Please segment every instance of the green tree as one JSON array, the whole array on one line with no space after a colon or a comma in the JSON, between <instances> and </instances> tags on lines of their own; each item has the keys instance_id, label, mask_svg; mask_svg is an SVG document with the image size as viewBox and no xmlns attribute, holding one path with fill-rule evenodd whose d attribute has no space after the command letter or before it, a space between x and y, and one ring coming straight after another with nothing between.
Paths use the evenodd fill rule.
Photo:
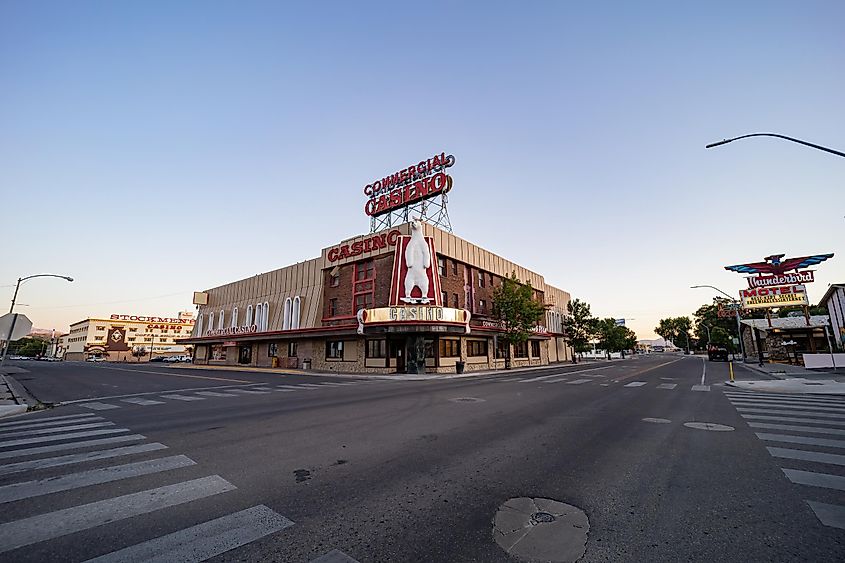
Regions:
<instances>
[{"instance_id":1,"label":"green tree","mask_svg":"<svg viewBox=\"0 0 845 563\"><path fill-rule=\"evenodd\" d=\"M573 358L573 362L577 361L577 355L585 352L591 349L590 340L595 336L597 319L592 316L589 304L578 299L573 299L567 305L567 310L568 314L563 320L563 325L565 336L570 346L574 350Z\"/></svg>"},{"instance_id":2,"label":"green tree","mask_svg":"<svg viewBox=\"0 0 845 563\"><path fill-rule=\"evenodd\" d=\"M658 326L654 330L656 334L678 347L683 346L692 346L693 341L690 333L692 329L692 320L688 317L684 316L682 317L672 317L664 319L660 319Z\"/></svg>"},{"instance_id":3,"label":"green tree","mask_svg":"<svg viewBox=\"0 0 845 563\"><path fill-rule=\"evenodd\" d=\"M508 343L508 349L505 365L506 369L510 369L511 361L511 345L525 342L543 319L546 307L541 301L535 298L534 290L529 282L522 283L513 271L511 277L503 279L502 284L495 288L493 296L493 308L495 317L499 320L504 331L502 338Z\"/></svg>"},{"instance_id":4,"label":"green tree","mask_svg":"<svg viewBox=\"0 0 845 563\"><path fill-rule=\"evenodd\" d=\"M131 351L132 356L137 358L137 361L140 362L140 359L147 355L147 349L143 346L138 347L134 347Z\"/></svg>"},{"instance_id":5,"label":"green tree","mask_svg":"<svg viewBox=\"0 0 845 563\"><path fill-rule=\"evenodd\" d=\"M599 341L599 347L606 352L608 359L610 359L612 353L622 352L636 348L636 334L625 326L617 325L615 319L610 318L606 318L596 322L596 335Z\"/></svg>"}]
</instances>

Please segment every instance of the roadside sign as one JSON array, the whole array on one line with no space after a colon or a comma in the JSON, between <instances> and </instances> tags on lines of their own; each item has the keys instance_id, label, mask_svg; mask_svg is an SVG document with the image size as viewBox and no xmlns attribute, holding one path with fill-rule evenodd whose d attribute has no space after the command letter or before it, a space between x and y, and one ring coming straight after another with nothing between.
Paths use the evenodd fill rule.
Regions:
<instances>
[{"instance_id":1,"label":"roadside sign","mask_svg":"<svg viewBox=\"0 0 845 563\"><path fill-rule=\"evenodd\" d=\"M8 313L0 317L0 340L6 340L15 341L29 334L32 329L33 323L25 315L16 313ZM9 337L9 329L12 329L12 333Z\"/></svg>"}]
</instances>

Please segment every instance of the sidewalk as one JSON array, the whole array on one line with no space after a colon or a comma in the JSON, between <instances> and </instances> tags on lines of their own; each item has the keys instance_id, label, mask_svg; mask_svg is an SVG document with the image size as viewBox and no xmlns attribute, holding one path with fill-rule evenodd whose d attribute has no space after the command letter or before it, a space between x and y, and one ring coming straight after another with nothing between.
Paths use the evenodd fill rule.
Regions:
<instances>
[{"instance_id":1,"label":"sidewalk","mask_svg":"<svg viewBox=\"0 0 845 563\"><path fill-rule=\"evenodd\" d=\"M757 364L738 364L750 371L766 376L768 380L754 380L726 382L726 385L740 389L764 392L822 394L845 395L845 373L839 370L835 372L810 370L800 366L771 363L765 363L761 366Z\"/></svg>"},{"instance_id":2,"label":"sidewalk","mask_svg":"<svg viewBox=\"0 0 845 563\"><path fill-rule=\"evenodd\" d=\"M17 387L16 383L11 378L7 379L6 374L11 373L15 373L21 368L6 367L0 375L0 418L24 413L28 410L28 406L19 392L16 392Z\"/></svg>"}]
</instances>

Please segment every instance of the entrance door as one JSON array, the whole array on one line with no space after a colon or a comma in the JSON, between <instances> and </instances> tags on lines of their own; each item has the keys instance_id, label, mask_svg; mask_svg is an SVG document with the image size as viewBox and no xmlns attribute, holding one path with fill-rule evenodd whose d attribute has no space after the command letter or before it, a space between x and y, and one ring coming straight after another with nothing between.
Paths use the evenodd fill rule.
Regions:
<instances>
[{"instance_id":1,"label":"entrance door","mask_svg":"<svg viewBox=\"0 0 845 563\"><path fill-rule=\"evenodd\" d=\"M406 348L405 338L399 339L389 339L389 355L395 363L397 373L405 373L406 368L405 364Z\"/></svg>"},{"instance_id":2,"label":"entrance door","mask_svg":"<svg viewBox=\"0 0 845 563\"><path fill-rule=\"evenodd\" d=\"M252 349L252 345L242 345L239 349L239 364L251 364Z\"/></svg>"}]
</instances>

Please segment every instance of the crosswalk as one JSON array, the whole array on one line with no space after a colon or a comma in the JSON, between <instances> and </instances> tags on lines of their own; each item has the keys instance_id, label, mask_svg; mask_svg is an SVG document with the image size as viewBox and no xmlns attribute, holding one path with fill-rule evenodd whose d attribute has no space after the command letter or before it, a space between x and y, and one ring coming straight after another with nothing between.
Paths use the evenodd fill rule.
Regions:
<instances>
[{"instance_id":1,"label":"crosswalk","mask_svg":"<svg viewBox=\"0 0 845 563\"><path fill-rule=\"evenodd\" d=\"M689 386L681 386L676 383L663 383L656 381L607 380L605 375L597 374L584 374L584 371L593 371L607 368L595 368L595 370L585 370L577 372L562 373L526 378L501 378L495 381L500 382L535 383L545 385L559 384L570 385L582 385L586 384L599 385L604 387L619 386L631 389L655 389L667 391L678 390L686 390L698 392L710 392L712 386L723 387L721 383L710 385L697 384ZM568 377L577 373L577 378Z\"/></svg>"},{"instance_id":2,"label":"crosswalk","mask_svg":"<svg viewBox=\"0 0 845 563\"><path fill-rule=\"evenodd\" d=\"M133 433L127 428L110 428L110 432L120 435L90 439L98 430L79 432L82 427L95 428L115 425L95 413L81 413L56 417L19 420L0 423L0 509L0 560L28 560L29 550L38 544L57 540L70 534L92 530L131 518L147 516L155 519L165 510L236 490L236 486L219 475L209 475L187 479L179 477L180 471L198 465L192 458L178 453L166 454L167 446ZM276 533L294 525L292 521L262 504L244 510L212 519L130 546L123 546L109 553L95 552L88 554L100 562L147 561L202 561ZM159 475L169 484L103 499L99 487L108 483L125 482L148 475ZM17 502L38 497L68 493L75 504L58 510L44 511L42 507L52 507L53 503L33 503L26 507L37 512L29 515ZM91 549L103 549L99 542L93 542ZM77 501L86 496L91 502ZM15 510L7 512L8 506L16 506Z\"/></svg>"},{"instance_id":3,"label":"crosswalk","mask_svg":"<svg viewBox=\"0 0 845 563\"><path fill-rule=\"evenodd\" d=\"M355 380L346 382L335 382L331 381L316 383L304 383L280 385L268 384L255 384L241 387L229 386L200 389L183 390L176 392L144 393L139 396L124 396L94 400L79 400L62 403L66 405L72 404L76 406L94 411L103 411L135 406L146 407L185 402L193 402L219 398L228 398L261 395L269 395L275 393L288 393L300 391L311 391L328 388L343 387L376 382L372 380Z\"/></svg>"},{"instance_id":4,"label":"crosswalk","mask_svg":"<svg viewBox=\"0 0 845 563\"><path fill-rule=\"evenodd\" d=\"M801 487L801 493L810 508L822 524L845 530L845 504L834 504L818 500L822 492L845 491L845 397L831 396L748 392L725 389L724 393L758 438L764 443L768 452L778 463L785 477L791 482ZM845 498L839 493L833 493L834 498Z\"/></svg>"}]
</instances>

